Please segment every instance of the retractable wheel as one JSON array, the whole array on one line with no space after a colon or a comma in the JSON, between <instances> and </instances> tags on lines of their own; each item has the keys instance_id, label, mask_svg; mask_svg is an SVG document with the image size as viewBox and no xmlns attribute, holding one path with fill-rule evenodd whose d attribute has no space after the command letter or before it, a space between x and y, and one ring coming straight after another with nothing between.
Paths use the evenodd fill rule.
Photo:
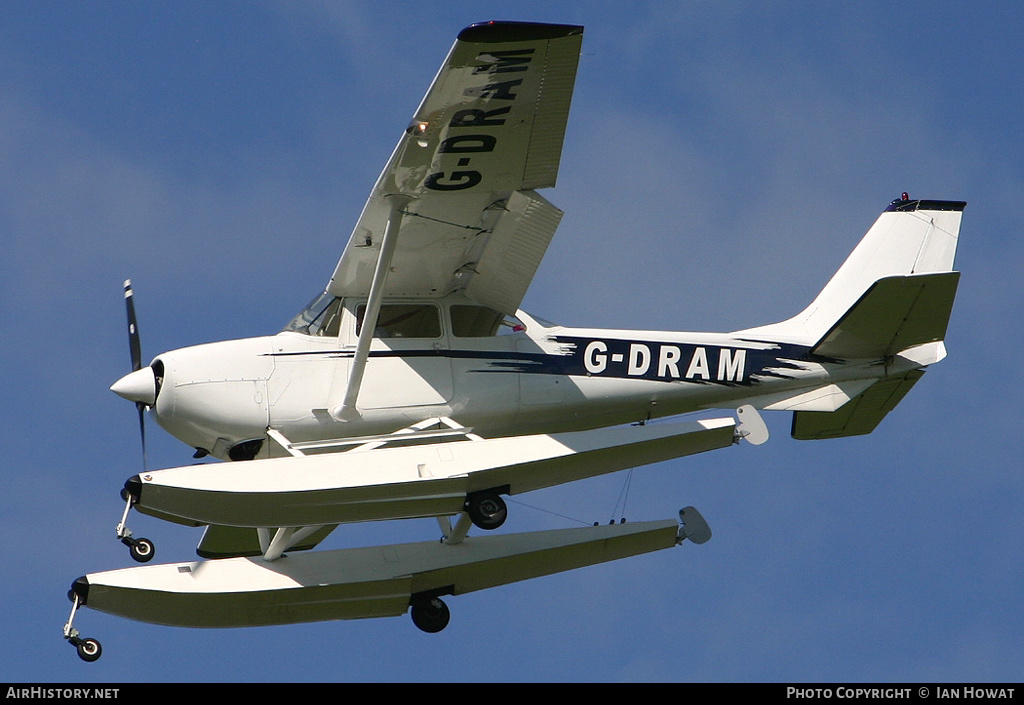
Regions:
<instances>
[{"instance_id":1,"label":"retractable wheel","mask_svg":"<svg viewBox=\"0 0 1024 705\"><path fill-rule=\"evenodd\" d=\"M493 530L499 528L505 521L507 517L507 505L497 492L486 491L470 494L467 498L465 508L474 525L483 530Z\"/></svg>"},{"instance_id":2,"label":"retractable wheel","mask_svg":"<svg viewBox=\"0 0 1024 705\"><path fill-rule=\"evenodd\" d=\"M429 633L441 632L448 624L450 620L450 611L446 604L439 597L417 597L411 603L411 616L414 623L420 630Z\"/></svg>"}]
</instances>

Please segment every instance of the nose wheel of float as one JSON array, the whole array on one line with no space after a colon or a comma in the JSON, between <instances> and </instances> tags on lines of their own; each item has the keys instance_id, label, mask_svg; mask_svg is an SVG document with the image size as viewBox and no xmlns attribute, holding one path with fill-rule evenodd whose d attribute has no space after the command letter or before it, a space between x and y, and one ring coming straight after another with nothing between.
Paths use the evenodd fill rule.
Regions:
<instances>
[{"instance_id":1,"label":"nose wheel of float","mask_svg":"<svg viewBox=\"0 0 1024 705\"><path fill-rule=\"evenodd\" d=\"M133 560L142 563L150 561L155 556L155 546L152 541L146 538L134 538L131 531L127 526L128 513L137 499L126 489L122 490L121 495L126 504L122 518L115 528L117 538L129 548L129 552Z\"/></svg>"},{"instance_id":2,"label":"nose wheel of float","mask_svg":"<svg viewBox=\"0 0 1024 705\"><path fill-rule=\"evenodd\" d=\"M121 538L122 543L128 546L130 555L135 562L145 563L152 559L155 554L155 548L153 542L145 538L135 539L129 535Z\"/></svg>"},{"instance_id":3,"label":"nose wheel of float","mask_svg":"<svg viewBox=\"0 0 1024 705\"><path fill-rule=\"evenodd\" d=\"M89 662L93 662L99 659L102 654L102 648L100 644L97 640L90 638L81 639L75 635L69 638L69 643L76 647L78 655L83 661Z\"/></svg>"},{"instance_id":4,"label":"nose wheel of float","mask_svg":"<svg viewBox=\"0 0 1024 705\"><path fill-rule=\"evenodd\" d=\"M87 586L80 580L74 583L67 595L72 602L72 609L68 620L64 627L64 637L71 645L75 647L78 655L83 661L93 662L99 659L102 654L102 646L97 639L81 637L77 629L73 628L73 621L79 607L85 604L84 596L87 591Z\"/></svg>"}]
</instances>

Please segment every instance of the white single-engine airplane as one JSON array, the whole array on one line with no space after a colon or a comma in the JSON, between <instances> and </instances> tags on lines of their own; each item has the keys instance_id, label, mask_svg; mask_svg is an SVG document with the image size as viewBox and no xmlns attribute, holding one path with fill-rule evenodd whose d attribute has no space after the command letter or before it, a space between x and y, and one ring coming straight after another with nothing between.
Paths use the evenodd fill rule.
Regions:
<instances>
[{"instance_id":1,"label":"white single-engine airplane","mask_svg":"<svg viewBox=\"0 0 1024 705\"><path fill-rule=\"evenodd\" d=\"M245 626L411 614L426 632L444 629L450 612L439 598L709 538L707 525L693 507L671 520L469 538L470 528L497 529L508 514L505 496L749 441L760 445L768 436L757 410L793 411L792 436L803 440L869 433L945 351L943 342L960 274L952 270L964 202L900 199L892 202L813 303L788 321L729 333L659 332L568 328L537 319L517 309L563 214L536 191L555 184L582 38L583 27L494 21L463 29L374 187L327 287L277 335L209 344L166 352L143 367L130 284L126 284L133 371L110 388L197 452L232 461L150 471L129 478L122 493L126 506L116 534L140 563L154 557L153 542L133 536L127 525L130 509L179 524L206 527L195 562L145 566L85 575L71 585L72 612L63 633L86 661L100 657L99 642L81 637L71 624L80 606L161 624L212 627ZM436 516L442 541L307 553L341 523ZM651 424L646 421L712 409L729 409L728 417Z\"/></svg>"}]
</instances>

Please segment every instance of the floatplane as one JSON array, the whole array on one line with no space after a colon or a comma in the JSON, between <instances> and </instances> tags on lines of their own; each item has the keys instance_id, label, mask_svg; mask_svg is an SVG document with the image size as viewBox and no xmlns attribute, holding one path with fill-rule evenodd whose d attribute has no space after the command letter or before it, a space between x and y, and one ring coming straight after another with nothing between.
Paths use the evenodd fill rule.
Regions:
<instances>
[{"instance_id":1,"label":"floatplane","mask_svg":"<svg viewBox=\"0 0 1024 705\"><path fill-rule=\"evenodd\" d=\"M205 531L197 549L200 560L91 573L73 581L64 636L87 662L100 658L101 645L72 626L81 606L141 621L193 627L235 627L410 614L417 627L434 633L449 624L446 597L711 538L710 528L693 506L668 519L509 534L495 533L509 513L504 497L670 459L768 439L760 411L792 411L792 437L822 439L870 433L945 350L943 342L960 274L952 270L964 202L899 198L892 201L813 302L789 320L725 334L570 328L532 316L518 308L563 214L537 191L555 185L583 35L582 26L490 21L463 29L378 179L326 288L278 334L202 345L162 353L143 366L132 286L125 282L132 370L110 389L137 405L144 446L147 417L202 455L226 461L140 472L127 480L116 535L139 563L152 561L156 546L128 528L131 511ZM311 551L341 523L436 517L441 535L419 543Z\"/></svg>"}]
</instances>

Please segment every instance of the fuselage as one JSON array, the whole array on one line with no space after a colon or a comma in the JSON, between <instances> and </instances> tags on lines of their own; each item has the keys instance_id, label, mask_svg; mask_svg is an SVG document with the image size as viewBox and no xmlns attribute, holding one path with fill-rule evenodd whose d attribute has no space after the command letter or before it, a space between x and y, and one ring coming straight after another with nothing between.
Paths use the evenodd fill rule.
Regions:
<instances>
[{"instance_id":1,"label":"fuselage","mask_svg":"<svg viewBox=\"0 0 1024 705\"><path fill-rule=\"evenodd\" d=\"M455 294L441 300L388 300L382 309L357 401L358 417L340 421L334 412L346 389L362 311L360 299L323 299L314 302L278 335L219 342L175 350L159 355L153 362L158 392L149 412L158 423L182 442L220 458L243 459L283 455L284 449L267 438L272 428L294 443L391 433L428 418L447 417L485 437L594 428L749 403L769 409L774 400L844 381L877 379L892 371L883 360L849 362L816 357L807 347L747 339L729 334L592 329L557 326L521 313L512 319Z\"/></svg>"}]
</instances>

